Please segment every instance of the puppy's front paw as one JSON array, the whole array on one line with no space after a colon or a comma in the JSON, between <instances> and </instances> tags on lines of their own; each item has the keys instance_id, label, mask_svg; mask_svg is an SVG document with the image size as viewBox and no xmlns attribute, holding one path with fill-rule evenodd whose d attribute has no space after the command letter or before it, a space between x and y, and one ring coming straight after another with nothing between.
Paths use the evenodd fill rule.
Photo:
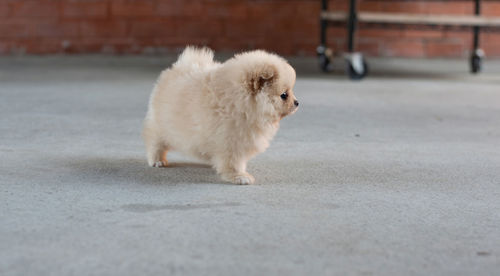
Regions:
<instances>
[{"instance_id":1,"label":"puppy's front paw","mask_svg":"<svg viewBox=\"0 0 500 276\"><path fill-rule=\"evenodd\" d=\"M246 185L253 184L255 181L254 177L251 175L247 173L235 173L233 174L222 174L221 176L223 180L234 183L235 184L242 185Z\"/></svg>"},{"instance_id":2,"label":"puppy's front paw","mask_svg":"<svg viewBox=\"0 0 500 276\"><path fill-rule=\"evenodd\" d=\"M255 181L254 177L249 174L245 174L247 175L239 175L235 177L233 183L241 185L246 185L253 184Z\"/></svg>"},{"instance_id":3,"label":"puppy's front paw","mask_svg":"<svg viewBox=\"0 0 500 276\"><path fill-rule=\"evenodd\" d=\"M155 162L150 166L155 167L159 167L157 168L163 167L167 167L168 163L164 161L157 161Z\"/></svg>"}]
</instances>

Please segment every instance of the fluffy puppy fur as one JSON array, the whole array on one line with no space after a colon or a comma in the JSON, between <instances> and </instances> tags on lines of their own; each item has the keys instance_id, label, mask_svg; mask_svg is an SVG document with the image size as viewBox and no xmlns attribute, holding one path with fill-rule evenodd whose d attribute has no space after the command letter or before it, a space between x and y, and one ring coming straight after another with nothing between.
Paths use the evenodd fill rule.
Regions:
<instances>
[{"instance_id":1,"label":"fluffy puppy fur","mask_svg":"<svg viewBox=\"0 0 500 276\"><path fill-rule=\"evenodd\" d=\"M293 92L296 75L294 70L282 57L259 50L239 54L223 63L219 63L213 60L213 52L206 48L201 49L187 47L172 67L163 71L160 76L150 98L148 111L144 122L143 137L146 147L149 166L163 167L168 165L166 155L168 150L176 150L209 162L216 170L223 180L239 184L250 184L254 182L253 176L246 172L246 164L251 158L265 150L278 129L280 120L284 117L296 111L298 104Z\"/></svg>"}]
</instances>

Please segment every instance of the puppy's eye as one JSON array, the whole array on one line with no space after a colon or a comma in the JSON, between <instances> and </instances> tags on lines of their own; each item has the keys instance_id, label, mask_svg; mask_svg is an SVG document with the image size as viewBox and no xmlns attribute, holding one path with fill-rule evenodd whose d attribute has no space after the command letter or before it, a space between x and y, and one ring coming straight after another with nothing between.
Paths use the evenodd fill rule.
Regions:
<instances>
[{"instance_id":1,"label":"puppy's eye","mask_svg":"<svg viewBox=\"0 0 500 276\"><path fill-rule=\"evenodd\" d=\"M280 95L280 96L282 100L286 100L288 98L288 94L285 90L285 92Z\"/></svg>"}]
</instances>

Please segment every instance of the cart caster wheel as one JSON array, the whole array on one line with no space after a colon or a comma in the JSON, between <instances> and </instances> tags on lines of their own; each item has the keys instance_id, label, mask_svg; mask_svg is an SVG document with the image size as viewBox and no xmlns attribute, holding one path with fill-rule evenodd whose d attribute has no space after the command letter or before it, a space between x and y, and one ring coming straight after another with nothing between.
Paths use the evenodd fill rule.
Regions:
<instances>
[{"instance_id":1,"label":"cart caster wheel","mask_svg":"<svg viewBox=\"0 0 500 276\"><path fill-rule=\"evenodd\" d=\"M472 55L471 58L470 63L471 61L471 72L474 73L479 73L481 71L482 63L482 57L476 55Z\"/></svg>"},{"instance_id":2,"label":"cart caster wheel","mask_svg":"<svg viewBox=\"0 0 500 276\"><path fill-rule=\"evenodd\" d=\"M472 55L470 59L471 72L474 73L478 73L481 71L482 67L482 61L484 56L484 52L480 49L477 49Z\"/></svg>"},{"instance_id":3,"label":"cart caster wheel","mask_svg":"<svg viewBox=\"0 0 500 276\"><path fill-rule=\"evenodd\" d=\"M350 56L347 60L348 64L347 67L347 71L348 75L351 80L360 80L367 76L368 74L368 66L362 55L358 53L355 53Z\"/></svg>"},{"instance_id":4,"label":"cart caster wheel","mask_svg":"<svg viewBox=\"0 0 500 276\"><path fill-rule=\"evenodd\" d=\"M331 70L331 63L330 59L326 56L325 55L322 55L318 56L318 57L320 68L324 73L332 71Z\"/></svg>"},{"instance_id":5,"label":"cart caster wheel","mask_svg":"<svg viewBox=\"0 0 500 276\"><path fill-rule=\"evenodd\" d=\"M471 65L471 72L474 73L479 73L481 71L482 63L482 58L480 56L474 55L472 56L471 57L471 61L470 59Z\"/></svg>"},{"instance_id":6,"label":"cart caster wheel","mask_svg":"<svg viewBox=\"0 0 500 276\"><path fill-rule=\"evenodd\" d=\"M332 67L331 60L332 53L331 49L325 48L324 46L320 46L317 48L317 52L320 69L324 72L328 72L332 71Z\"/></svg>"}]
</instances>

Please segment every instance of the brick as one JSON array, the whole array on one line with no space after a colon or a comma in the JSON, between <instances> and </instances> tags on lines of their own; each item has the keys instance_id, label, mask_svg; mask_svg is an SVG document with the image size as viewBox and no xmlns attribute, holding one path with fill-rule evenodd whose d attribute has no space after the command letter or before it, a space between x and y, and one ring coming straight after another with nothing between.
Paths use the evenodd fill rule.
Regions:
<instances>
[{"instance_id":1,"label":"brick","mask_svg":"<svg viewBox=\"0 0 500 276\"><path fill-rule=\"evenodd\" d=\"M286 20L281 20L273 22L269 25L265 26L261 29L263 31L268 35L275 38L281 38L288 39L292 37L289 37L295 34L298 34L297 29L294 28L297 26L297 23L300 24L300 22L284 19ZM272 25L272 28L267 27Z\"/></svg>"},{"instance_id":2,"label":"brick","mask_svg":"<svg viewBox=\"0 0 500 276\"><path fill-rule=\"evenodd\" d=\"M442 31L442 34L443 38L460 37L458 38L467 37L472 37L472 28L469 28L465 29L446 29Z\"/></svg>"},{"instance_id":3,"label":"brick","mask_svg":"<svg viewBox=\"0 0 500 276\"><path fill-rule=\"evenodd\" d=\"M134 40L130 38L117 38L95 37L89 38L83 38L79 39L71 40L71 46L65 50L65 52L74 53L94 53L117 54L124 53L128 49L134 44Z\"/></svg>"},{"instance_id":4,"label":"brick","mask_svg":"<svg viewBox=\"0 0 500 276\"><path fill-rule=\"evenodd\" d=\"M27 43L19 40L20 39L18 39L10 41L7 45L7 48L8 54L18 55L27 54L25 53L30 53L33 51L28 51L27 48ZM33 41L32 38L31 41Z\"/></svg>"},{"instance_id":5,"label":"brick","mask_svg":"<svg viewBox=\"0 0 500 276\"><path fill-rule=\"evenodd\" d=\"M427 2L416 1L406 2L394 1L390 1L392 2L387 2L380 4L382 5L381 10L385 12L398 13L425 13L427 10L426 6Z\"/></svg>"},{"instance_id":6,"label":"brick","mask_svg":"<svg viewBox=\"0 0 500 276\"><path fill-rule=\"evenodd\" d=\"M408 40L404 40L401 39L397 40L392 40L384 41L382 45L382 53L384 56L399 57L424 57L425 55L424 45L423 41L416 39Z\"/></svg>"},{"instance_id":7,"label":"brick","mask_svg":"<svg viewBox=\"0 0 500 276\"><path fill-rule=\"evenodd\" d=\"M318 45L318 42L317 42L298 41L293 44L294 48L294 55L303 56L312 56L316 55L316 49Z\"/></svg>"},{"instance_id":8,"label":"brick","mask_svg":"<svg viewBox=\"0 0 500 276\"><path fill-rule=\"evenodd\" d=\"M38 0L40 1L32 0L24 0L20 1L11 2L11 17L50 17L54 18L59 16L59 8L58 1L44 0Z\"/></svg>"},{"instance_id":9,"label":"brick","mask_svg":"<svg viewBox=\"0 0 500 276\"><path fill-rule=\"evenodd\" d=\"M4 38L29 37L32 33L33 25L28 22L24 21L16 21L10 22L0 21L0 37Z\"/></svg>"},{"instance_id":10,"label":"brick","mask_svg":"<svg viewBox=\"0 0 500 276\"><path fill-rule=\"evenodd\" d=\"M132 25L130 35L134 37L146 37L167 36L175 36L177 33L177 29L178 27L175 20L142 20L140 21L136 21L132 22Z\"/></svg>"},{"instance_id":11,"label":"brick","mask_svg":"<svg viewBox=\"0 0 500 276\"><path fill-rule=\"evenodd\" d=\"M90 38L88 37L84 37L86 38L82 38L72 41L71 46L65 51L72 53L98 53L103 46L107 44L107 39L103 38L98 38L94 37Z\"/></svg>"},{"instance_id":12,"label":"brick","mask_svg":"<svg viewBox=\"0 0 500 276\"><path fill-rule=\"evenodd\" d=\"M480 47L484 50L487 57L500 57L500 33L496 32L485 32L481 34L480 39Z\"/></svg>"},{"instance_id":13,"label":"brick","mask_svg":"<svg viewBox=\"0 0 500 276\"><path fill-rule=\"evenodd\" d=\"M257 41L253 41L252 45L250 45L246 42L241 40L237 40L225 38L223 37L218 37L220 38L216 38L206 44L209 46L218 49L221 51L234 51L234 49L244 50L251 49L262 48L257 45L254 43Z\"/></svg>"},{"instance_id":14,"label":"brick","mask_svg":"<svg viewBox=\"0 0 500 276\"><path fill-rule=\"evenodd\" d=\"M359 39L356 44L357 48L356 49L364 54L364 55L369 56L376 56L380 55L380 45L379 41L372 39Z\"/></svg>"},{"instance_id":15,"label":"brick","mask_svg":"<svg viewBox=\"0 0 500 276\"><path fill-rule=\"evenodd\" d=\"M62 4L62 14L64 17L75 18L107 18L108 6L107 2L100 0L97 1L84 1L86 2L64 1Z\"/></svg>"},{"instance_id":16,"label":"brick","mask_svg":"<svg viewBox=\"0 0 500 276\"><path fill-rule=\"evenodd\" d=\"M151 45L147 43L153 43L153 45L161 46L166 47L172 48L174 51L179 50L178 52L182 51L186 44L186 38L183 36L172 37L166 38L162 37L148 38L145 40L141 40L140 45L143 46ZM217 40L222 37L219 36L217 37L212 37L208 38L202 37L194 37L189 39L189 45L196 45L200 46L207 45L211 41ZM153 42L148 42L151 40Z\"/></svg>"},{"instance_id":17,"label":"brick","mask_svg":"<svg viewBox=\"0 0 500 276\"><path fill-rule=\"evenodd\" d=\"M287 35L291 38L303 40L313 38L314 40L318 40L320 35L319 27L319 21L317 20L309 21L311 20L307 20L302 21L291 21L291 27L288 31Z\"/></svg>"},{"instance_id":18,"label":"brick","mask_svg":"<svg viewBox=\"0 0 500 276\"><path fill-rule=\"evenodd\" d=\"M202 19L198 20L191 20L187 21L181 20L178 25L178 33L183 35L187 38L192 37L203 37L218 36L223 35L223 23L219 20Z\"/></svg>"},{"instance_id":19,"label":"brick","mask_svg":"<svg viewBox=\"0 0 500 276\"><path fill-rule=\"evenodd\" d=\"M126 21L119 21L95 20L93 21L84 21L80 23L80 31L82 36L87 37L124 37L127 33L127 25Z\"/></svg>"},{"instance_id":20,"label":"brick","mask_svg":"<svg viewBox=\"0 0 500 276\"><path fill-rule=\"evenodd\" d=\"M224 25L225 36L232 38L231 39L244 37L249 38L255 39L257 37L263 37L267 35L268 31L268 26L272 24L267 18L261 21L256 22L250 19L236 19L234 20L228 20L222 21Z\"/></svg>"},{"instance_id":21,"label":"brick","mask_svg":"<svg viewBox=\"0 0 500 276\"><path fill-rule=\"evenodd\" d=\"M473 14L474 9L473 8L473 1L457 1L453 3L446 1L430 1L425 3L425 7L424 12L431 14L460 14L458 15L469 14L467 15Z\"/></svg>"},{"instance_id":22,"label":"brick","mask_svg":"<svg viewBox=\"0 0 500 276\"><path fill-rule=\"evenodd\" d=\"M98 53L111 54L118 54L127 53L132 51L132 47L134 44L133 38L105 38L101 44L99 45L102 47L98 48Z\"/></svg>"},{"instance_id":23,"label":"brick","mask_svg":"<svg viewBox=\"0 0 500 276\"><path fill-rule=\"evenodd\" d=\"M10 10L10 6L6 3L0 3L0 17L7 17L9 14ZM1 53L1 49L0 51Z\"/></svg>"},{"instance_id":24,"label":"brick","mask_svg":"<svg viewBox=\"0 0 500 276\"><path fill-rule=\"evenodd\" d=\"M0 40L0 55L5 55L10 53L10 49L11 45L10 46L10 41Z\"/></svg>"},{"instance_id":25,"label":"brick","mask_svg":"<svg viewBox=\"0 0 500 276\"><path fill-rule=\"evenodd\" d=\"M496 1L483 1L482 8L482 14L486 16L500 16L500 3Z\"/></svg>"},{"instance_id":26,"label":"brick","mask_svg":"<svg viewBox=\"0 0 500 276\"><path fill-rule=\"evenodd\" d=\"M267 50L268 51L281 55L292 55L294 52L294 48L293 50L292 44L288 43L276 43L266 42L263 46L262 48Z\"/></svg>"},{"instance_id":27,"label":"brick","mask_svg":"<svg viewBox=\"0 0 500 276\"><path fill-rule=\"evenodd\" d=\"M329 49L333 50L335 56L336 55L340 55L345 52L347 51L347 44L345 39L329 39L327 44Z\"/></svg>"},{"instance_id":28,"label":"brick","mask_svg":"<svg viewBox=\"0 0 500 276\"><path fill-rule=\"evenodd\" d=\"M486 44L489 40L489 42L498 41L500 42L500 32L496 31L482 31L480 35L481 41L485 40L484 41Z\"/></svg>"},{"instance_id":29,"label":"brick","mask_svg":"<svg viewBox=\"0 0 500 276\"><path fill-rule=\"evenodd\" d=\"M118 45L114 48L118 51L123 53L142 54L161 54L176 53L170 49L174 47L179 44L171 44L173 40L169 37L167 38L157 37L145 37L139 40L135 39L133 43L129 44Z\"/></svg>"},{"instance_id":30,"label":"brick","mask_svg":"<svg viewBox=\"0 0 500 276\"><path fill-rule=\"evenodd\" d=\"M132 17L145 17L149 16L150 17L154 15L154 1L150 0L112 0L111 13L113 16Z\"/></svg>"},{"instance_id":31,"label":"brick","mask_svg":"<svg viewBox=\"0 0 500 276\"><path fill-rule=\"evenodd\" d=\"M257 20L260 20L264 18L273 19L284 18L288 18L288 20L293 20L294 10L294 6L289 4L278 3L270 1L269 2L265 1L258 1L256 2L251 2L247 4L248 14L248 18L253 18Z\"/></svg>"},{"instance_id":32,"label":"brick","mask_svg":"<svg viewBox=\"0 0 500 276\"><path fill-rule=\"evenodd\" d=\"M301 1L293 5L295 10L293 16L304 20L313 19L314 21L318 21L318 16L320 12L320 5L319 1L313 1L315 2L307 1Z\"/></svg>"},{"instance_id":33,"label":"brick","mask_svg":"<svg viewBox=\"0 0 500 276\"><path fill-rule=\"evenodd\" d=\"M341 0L332 0L334 1L329 1L329 8L330 10L339 11L347 11L349 7L349 1Z\"/></svg>"},{"instance_id":34,"label":"brick","mask_svg":"<svg viewBox=\"0 0 500 276\"><path fill-rule=\"evenodd\" d=\"M360 28L358 30L357 35L360 37L369 37L374 38L372 37L393 38L397 38L402 37L403 33L403 29L399 26L391 26L390 28L386 27L382 28L378 27L370 27L372 26L362 24Z\"/></svg>"},{"instance_id":35,"label":"brick","mask_svg":"<svg viewBox=\"0 0 500 276\"><path fill-rule=\"evenodd\" d=\"M49 20L43 21L37 21L36 24L33 24L33 29L32 34L36 37L41 37L45 38L50 37L67 37L78 36L79 32L79 26L78 22L60 22L56 20Z\"/></svg>"},{"instance_id":36,"label":"brick","mask_svg":"<svg viewBox=\"0 0 500 276\"><path fill-rule=\"evenodd\" d=\"M42 39L44 40L33 41L32 43L28 43L27 46L27 51L36 54L43 54L58 53L62 53L63 51L63 44L61 39Z\"/></svg>"},{"instance_id":37,"label":"brick","mask_svg":"<svg viewBox=\"0 0 500 276\"><path fill-rule=\"evenodd\" d=\"M25 38L21 38L19 39L12 40L4 44L4 51L7 51L6 54L24 54L28 53L35 54L40 54L55 53L59 52L60 48L55 45L54 42L47 39L39 40L41 39Z\"/></svg>"},{"instance_id":38,"label":"brick","mask_svg":"<svg viewBox=\"0 0 500 276\"><path fill-rule=\"evenodd\" d=\"M458 42L446 41L427 41L425 45L425 51L427 57L456 57L465 56L464 46L463 43Z\"/></svg>"},{"instance_id":39,"label":"brick","mask_svg":"<svg viewBox=\"0 0 500 276\"><path fill-rule=\"evenodd\" d=\"M429 29L412 29L408 28L408 29L403 30L402 35L403 37L408 38L435 38L442 38L443 36L443 31L439 30Z\"/></svg>"},{"instance_id":40,"label":"brick","mask_svg":"<svg viewBox=\"0 0 500 276\"><path fill-rule=\"evenodd\" d=\"M194 0L172 0L168 1L158 1L155 11L156 14L162 16L175 16L200 17L206 15L204 8L204 4L202 1Z\"/></svg>"},{"instance_id":41,"label":"brick","mask_svg":"<svg viewBox=\"0 0 500 276\"><path fill-rule=\"evenodd\" d=\"M332 26L328 28L326 32L327 33L327 37L341 37L343 38L347 36L347 29L344 27L346 26ZM319 35L318 38L319 40Z\"/></svg>"},{"instance_id":42,"label":"brick","mask_svg":"<svg viewBox=\"0 0 500 276\"><path fill-rule=\"evenodd\" d=\"M487 58L499 58L500 56L500 42L498 41L497 41L493 43L486 43L481 46L481 47L484 51Z\"/></svg>"},{"instance_id":43,"label":"brick","mask_svg":"<svg viewBox=\"0 0 500 276\"><path fill-rule=\"evenodd\" d=\"M233 18L244 19L249 16L248 8L246 3L242 1L236 1L234 2L225 3L211 2L205 3L203 6L203 13L213 18Z\"/></svg>"},{"instance_id":44,"label":"brick","mask_svg":"<svg viewBox=\"0 0 500 276\"><path fill-rule=\"evenodd\" d=\"M379 1L360 1L359 4L359 10L362 11L378 12L383 11L383 3L382 3Z\"/></svg>"}]
</instances>

